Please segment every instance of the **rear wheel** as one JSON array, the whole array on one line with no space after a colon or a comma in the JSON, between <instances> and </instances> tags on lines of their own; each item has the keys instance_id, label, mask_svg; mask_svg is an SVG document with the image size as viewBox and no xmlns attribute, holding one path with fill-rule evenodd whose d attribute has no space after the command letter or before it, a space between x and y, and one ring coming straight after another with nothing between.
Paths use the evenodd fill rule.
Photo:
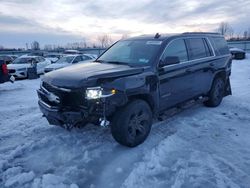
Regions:
<instances>
[{"instance_id":1,"label":"rear wheel","mask_svg":"<svg viewBox=\"0 0 250 188\"><path fill-rule=\"evenodd\" d=\"M134 100L122 109L120 110L114 115L113 120L111 126L111 130L113 138L119 143L126 146L130 147L134 147L144 142L148 135L151 129L152 121L152 114L151 110L149 106L145 101L141 100Z\"/></svg>"},{"instance_id":2,"label":"rear wheel","mask_svg":"<svg viewBox=\"0 0 250 188\"><path fill-rule=\"evenodd\" d=\"M209 99L208 100L204 102L205 106L212 107L217 107L221 102L224 96L225 90L225 83L223 79L219 77L218 77L214 79L211 90L210 91L208 97Z\"/></svg>"}]
</instances>

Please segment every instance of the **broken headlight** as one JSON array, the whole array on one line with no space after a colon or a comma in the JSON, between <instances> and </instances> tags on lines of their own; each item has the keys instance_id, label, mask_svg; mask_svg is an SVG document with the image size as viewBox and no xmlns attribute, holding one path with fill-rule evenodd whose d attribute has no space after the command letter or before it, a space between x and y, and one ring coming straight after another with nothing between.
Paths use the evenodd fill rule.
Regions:
<instances>
[{"instance_id":1,"label":"broken headlight","mask_svg":"<svg viewBox=\"0 0 250 188\"><path fill-rule=\"evenodd\" d=\"M114 95L116 92L116 90L114 89L107 91L105 90L101 87L90 87L92 88L87 88L86 91L85 95L86 99L90 100L91 99L98 99L108 97Z\"/></svg>"}]
</instances>

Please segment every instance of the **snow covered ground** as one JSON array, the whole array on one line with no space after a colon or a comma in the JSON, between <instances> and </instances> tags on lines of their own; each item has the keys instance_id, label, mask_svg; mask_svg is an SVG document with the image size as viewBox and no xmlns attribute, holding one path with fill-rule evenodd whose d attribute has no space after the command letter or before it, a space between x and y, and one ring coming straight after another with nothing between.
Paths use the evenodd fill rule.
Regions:
<instances>
[{"instance_id":1,"label":"snow covered ground","mask_svg":"<svg viewBox=\"0 0 250 188\"><path fill-rule=\"evenodd\" d=\"M49 125L40 112L37 103L36 90L39 86L40 80L26 80L18 81L14 84L8 83L0 84L0 187L32 187L36 188L63 187L75 188L80 187L101 188L114 187L141 187L145 188L160 187L164 188L171 187L175 188L182 187L217 187L224 188L250 187L250 54L247 60L233 61L233 68L231 80L233 95L225 98L220 106L216 108L207 108L199 103L163 121L154 124L150 135L144 144L132 149L124 147L118 144L113 140L109 130L89 125L82 129L75 129L69 132L59 127Z\"/></svg>"}]
</instances>

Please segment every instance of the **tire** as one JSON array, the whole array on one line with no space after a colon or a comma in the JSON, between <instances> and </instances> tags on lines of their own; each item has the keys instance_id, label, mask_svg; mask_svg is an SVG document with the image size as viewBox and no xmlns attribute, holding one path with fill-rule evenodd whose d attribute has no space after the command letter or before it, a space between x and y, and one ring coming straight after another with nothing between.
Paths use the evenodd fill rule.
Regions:
<instances>
[{"instance_id":1,"label":"tire","mask_svg":"<svg viewBox=\"0 0 250 188\"><path fill-rule=\"evenodd\" d=\"M111 132L113 137L116 141L122 145L130 147L134 147L144 142L147 137L148 136L151 129L152 123L152 113L151 109L147 103L145 101L141 100L134 100L121 109L114 115L111 126Z\"/></svg>"},{"instance_id":2,"label":"tire","mask_svg":"<svg viewBox=\"0 0 250 188\"><path fill-rule=\"evenodd\" d=\"M203 103L205 104L203 105L210 107L215 107L219 106L222 101L223 98L225 93L225 83L223 79L219 77L216 77L213 82L212 87L209 93L208 97L209 99Z\"/></svg>"}]
</instances>

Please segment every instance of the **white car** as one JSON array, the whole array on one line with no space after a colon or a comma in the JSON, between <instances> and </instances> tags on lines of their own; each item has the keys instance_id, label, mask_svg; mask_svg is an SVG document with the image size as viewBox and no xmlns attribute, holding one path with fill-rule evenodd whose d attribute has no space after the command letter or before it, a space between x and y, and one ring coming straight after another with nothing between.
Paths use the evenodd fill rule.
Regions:
<instances>
[{"instance_id":1,"label":"white car","mask_svg":"<svg viewBox=\"0 0 250 188\"><path fill-rule=\"evenodd\" d=\"M25 56L25 55L15 59L12 63L7 65L8 66L9 74L17 78L25 78L28 76L27 71L28 68L32 67L32 63L36 63L37 71L38 74L40 74L44 73L44 68L52 63L51 62L51 61L39 56Z\"/></svg>"},{"instance_id":2,"label":"white car","mask_svg":"<svg viewBox=\"0 0 250 188\"><path fill-rule=\"evenodd\" d=\"M94 61L95 59L95 58L89 55L83 54L79 54L77 55L68 55L64 56L55 63L52 64L46 67L44 71L45 73L62 68L78 63L83 63L91 61Z\"/></svg>"},{"instance_id":3,"label":"white car","mask_svg":"<svg viewBox=\"0 0 250 188\"><path fill-rule=\"evenodd\" d=\"M64 55L61 54L48 54L44 56L46 58L44 59L48 59L52 62L50 63L54 63L58 60Z\"/></svg>"}]
</instances>

